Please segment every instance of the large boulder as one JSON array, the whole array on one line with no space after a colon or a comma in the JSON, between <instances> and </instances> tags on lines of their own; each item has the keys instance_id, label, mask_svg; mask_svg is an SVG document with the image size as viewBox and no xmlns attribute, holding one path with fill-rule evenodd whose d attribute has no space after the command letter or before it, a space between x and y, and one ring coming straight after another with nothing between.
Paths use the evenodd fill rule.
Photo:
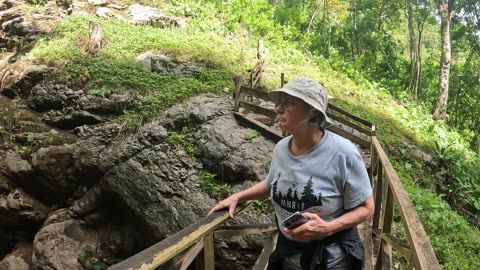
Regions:
<instances>
[{"instance_id":1,"label":"large boulder","mask_svg":"<svg viewBox=\"0 0 480 270\"><path fill-rule=\"evenodd\" d=\"M28 270L33 269L32 258L32 251L33 251L31 243L23 242L19 242L15 247L12 252L7 255L0 263L0 270Z\"/></svg>"},{"instance_id":2,"label":"large boulder","mask_svg":"<svg viewBox=\"0 0 480 270\"><path fill-rule=\"evenodd\" d=\"M239 126L230 112L232 105L230 101L222 98L209 96L200 96L168 109L156 119L140 128L138 132L130 136L110 140L108 147L79 147L75 155L81 163L75 166L97 167L96 171L105 171L101 184L102 190L116 195L122 205L126 205L137 217L141 218L152 234L152 239L161 240L203 218L215 202L202 188L202 176L205 171L216 175L219 182L229 182L238 190L246 187L243 181L247 179L257 180L266 177L274 144L260 136L253 138L248 137L252 130ZM79 144L92 145L105 140L104 135L90 137L86 136L94 128L84 127L78 131L86 137ZM244 241L251 251L261 250L264 238L252 237L250 241ZM249 212L240 222L251 223L254 219L258 222L270 222L269 218ZM176 134L182 134L183 142L172 143L170 138ZM194 153L188 152L184 146L188 144L193 144L195 149ZM228 256L232 257L233 252L222 252L224 260L229 261ZM224 242L224 246L238 247L239 243L231 245ZM243 256L251 263L252 258ZM238 253L234 258L242 259Z\"/></svg>"}]
</instances>

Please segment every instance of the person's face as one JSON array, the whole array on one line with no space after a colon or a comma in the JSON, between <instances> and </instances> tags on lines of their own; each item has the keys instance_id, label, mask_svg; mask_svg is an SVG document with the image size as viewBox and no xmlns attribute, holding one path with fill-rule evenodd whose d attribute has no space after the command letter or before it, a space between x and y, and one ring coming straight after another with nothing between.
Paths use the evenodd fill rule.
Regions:
<instances>
[{"instance_id":1,"label":"person's face","mask_svg":"<svg viewBox=\"0 0 480 270\"><path fill-rule=\"evenodd\" d=\"M288 132L293 133L300 127L307 124L309 118L308 105L300 99L285 94L279 97L279 99L275 101L275 110L277 114L276 120L279 128Z\"/></svg>"}]
</instances>

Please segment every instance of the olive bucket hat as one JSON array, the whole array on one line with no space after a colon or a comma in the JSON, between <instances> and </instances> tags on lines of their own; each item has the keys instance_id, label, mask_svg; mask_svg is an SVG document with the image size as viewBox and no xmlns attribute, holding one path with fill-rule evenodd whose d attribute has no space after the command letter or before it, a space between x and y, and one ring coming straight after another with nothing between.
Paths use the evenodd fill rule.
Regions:
<instances>
[{"instance_id":1,"label":"olive bucket hat","mask_svg":"<svg viewBox=\"0 0 480 270\"><path fill-rule=\"evenodd\" d=\"M283 92L284 93L300 99L311 106L322 114L325 121L319 125L321 128L325 129L331 125L332 123L326 114L327 109L328 105L328 96L325 88L321 84L314 80L310 78L304 77L297 77L290 81L281 88L276 90L270 91L268 94L271 100L275 101L279 99Z\"/></svg>"}]
</instances>

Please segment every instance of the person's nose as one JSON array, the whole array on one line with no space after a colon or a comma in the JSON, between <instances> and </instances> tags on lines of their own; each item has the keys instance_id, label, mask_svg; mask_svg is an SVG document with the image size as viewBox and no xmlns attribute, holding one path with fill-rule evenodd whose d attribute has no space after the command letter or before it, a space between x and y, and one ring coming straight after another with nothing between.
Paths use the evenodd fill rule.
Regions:
<instances>
[{"instance_id":1,"label":"person's nose","mask_svg":"<svg viewBox=\"0 0 480 270\"><path fill-rule=\"evenodd\" d=\"M280 114L284 112L284 109L281 103L280 102L277 106L276 104L275 111L277 114Z\"/></svg>"}]
</instances>

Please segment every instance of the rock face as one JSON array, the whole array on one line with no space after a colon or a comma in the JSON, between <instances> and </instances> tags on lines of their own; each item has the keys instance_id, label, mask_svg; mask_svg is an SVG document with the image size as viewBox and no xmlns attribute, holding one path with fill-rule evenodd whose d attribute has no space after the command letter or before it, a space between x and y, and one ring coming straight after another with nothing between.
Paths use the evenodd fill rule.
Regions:
<instances>
[{"instance_id":1,"label":"rock face","mask_svg":"<svg viewBox=\"0 0 480 270\"><path fill-rule=\"evenodd\" d=\"M141 63L148 69L154 72L163 73L168 73L173 74L177 76L188 76L193 74L193 73L201 71L201 67L191 64L185 64L179 63L167 56L162 54L158 55L153 54L151 51L148 51L136 57L136 61Z\"/></svg>"},{"instance_id":2,"label":"rock face","mask_svg":"<svg viewBox=\"0 0 480 270\"><path fill-rule=\"evenodd\" d=\"M219 184L228 183L237 191L266 176L274 144L261 137L251 138L249 129L239 126L231 113L232 105L229 99L213 96L198 96L167 110L132 134L121 134L121 123L113 121L137 99L124 94L121 90L81 89L48 80L54 68L43 65L26 65L16 62L27 52L29 43L48 31L58 16L86 11L90 8L85 1L56 0L57 11L47 5L45 13L30 15L28 11L17 7L19 3L9 0L0 0L0 46L7 49L0 60L0 226L0 269L16 270L39 269L52 270L106 268L144 249L205 217L215 201L204 188L204 175L214 176ZM249 269L263 247L264 235L217 241L216 246L217 269ZM184 27L185 23L180 19L163 15L155 9L136 4L127 8L108 1L93 0L89 4L102 8L104 16L116 16L110 8L127 12L135 24L146 24L156 27ZM157 55L147 52L136 58L153 72L168 73L177 76L190 76L202 69L194 64L180 63L164 55ZM235 224L270 223L271 217L248 211L230 221Z\"/></svg>"},{"instance_id":3,"label":"rock face","mask_svg":"<svg viewBox=\"0 0 480 270\"><path fill-rule=\"evenodd\" d=\"M230 111L233 106L229 100L213 96L198 96L167 110L129 136L119 136L120 126L114 123L78 127L73 130L78 139L73 143L39 148L27 158L13 152L0 152L4 178L0 188L0 217L11 224L24 224L22 234L8 238L11 247L19 242L34 238L32 249L32 262L25 262L36 269L77 269L82 262L112 264L134 254L203 218L215 202L202 187L202 177L205 173L214 174L218 183L229 183L236 189L242 189L252 184L244 179L257 180L266 176L274 144L262 137L250 138L249 129L239 126ZM217 242L217 269L245 269L253 264L263 245L263 235ZM37 87L29 101L30 108L49 108L63 104L76 94L67 95L67 87L52 87L43 90ZM234 222L241 224L272 222L269 217L250 212L236 218ZM18 259L11 253L1 263L23 265L24 261ZM6 231L11 229L3 221L0 230Z\"/></svg>"}]
</instances>

